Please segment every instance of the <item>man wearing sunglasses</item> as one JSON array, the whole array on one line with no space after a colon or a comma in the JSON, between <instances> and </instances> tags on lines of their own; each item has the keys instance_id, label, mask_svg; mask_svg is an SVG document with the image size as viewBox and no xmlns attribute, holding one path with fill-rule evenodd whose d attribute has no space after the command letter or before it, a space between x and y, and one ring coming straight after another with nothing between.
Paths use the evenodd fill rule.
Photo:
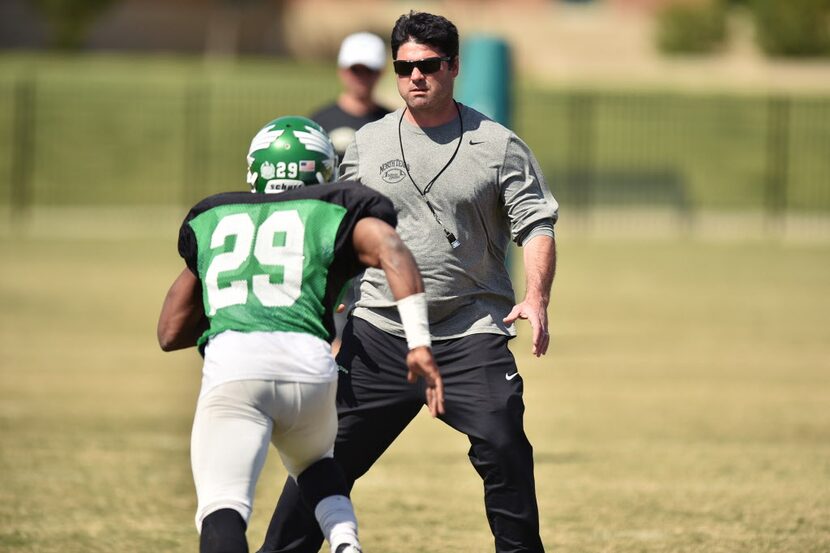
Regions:
<instances>
[{"instance_id":1,"label":"man wearing sunglasses","mask_svg":"<svg viewBox=\"0 0 830 553\"><path fill-rule=\"evenodd\" d=\"M458 30L449 20L437 15L412 12L399 18L391 34L391 45L398 90L406 106L359 130L341 165L342 175L379 191L391 199L398 214L398 232L415 257L425 282L433 350L445 383L445 414L439 418L469 438L469 458L484 482L485 506L497 553L543 552L534 482L532 449L523 429L523 383L507 343L516 334L514 321L527 318L532 328L532 354L545 355L549 344L547 309L555 268L554 228L559 206L548 190L531 150L513 132L454 99L454 82L460 70ZM363 275L355 308L345 328L337 362L341 368L338 390L338 434L334 454L351 483L365 473L421 409L418 388L398 381L406 368L397 358L407 343L384 275L370 268ZM323 539L311 513L301 503L296 485L287 481L260 553L287 552L316 553ZM522 246L527 295L516 304L505 259L510 239Z\"/></svg>"}]
</instances>

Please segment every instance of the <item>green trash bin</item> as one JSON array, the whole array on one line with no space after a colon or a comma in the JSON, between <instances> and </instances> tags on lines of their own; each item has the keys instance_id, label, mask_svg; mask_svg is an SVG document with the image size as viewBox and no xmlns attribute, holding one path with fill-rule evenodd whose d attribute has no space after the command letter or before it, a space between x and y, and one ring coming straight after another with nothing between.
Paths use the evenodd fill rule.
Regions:
<instances>
[{"instance_id":1,"label":"green trash bin","mask_svg":"<svg viewBox=\"0 0 830 553\"><path fill-rule=\"evenodd\" d=\"M506 127L511 128L512 106L512 80L511 53L507 42L499 37L487 35L473 35L461 43L461 68L456 83L456 97L460 102L477 110ZM520 278L515 272L514 258L518 256L514 250L515 246L508 247L505 263L513 279Z\"/></svg>"},{"instance_id":2,"label":"green trash bin","mask_svg":"<svg viewBox=\"0 0 830 553\"><path fill-rule=\"evenodd\" d=\"M511 55L509 46L503 38L487 35L473 35L461 43L461 67L457 82L457 98L460 102L477 110L507 127L511 126L512 78Z\"/></svg>"}]
</instances>

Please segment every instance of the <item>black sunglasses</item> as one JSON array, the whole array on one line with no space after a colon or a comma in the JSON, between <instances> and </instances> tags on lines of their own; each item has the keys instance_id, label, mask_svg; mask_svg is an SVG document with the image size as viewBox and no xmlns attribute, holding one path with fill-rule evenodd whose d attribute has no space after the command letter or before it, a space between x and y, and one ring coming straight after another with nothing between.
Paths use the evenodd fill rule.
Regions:
<instances>
[{"instance_id":1,"label":"black sunglasses","mask_svg":"<svg viewBox=\"0 0 830 553\"><path fill-rule=\"evenodd\" d=\"M414 61L398 60L393 61L394 70L397 75L402 76L410 76L415 67L423 74L431 74L436 72L441 68L441 63L445 61L449 62L453 57L447 56L445 57L432 57Z\"/></svg>"}]
</instances>

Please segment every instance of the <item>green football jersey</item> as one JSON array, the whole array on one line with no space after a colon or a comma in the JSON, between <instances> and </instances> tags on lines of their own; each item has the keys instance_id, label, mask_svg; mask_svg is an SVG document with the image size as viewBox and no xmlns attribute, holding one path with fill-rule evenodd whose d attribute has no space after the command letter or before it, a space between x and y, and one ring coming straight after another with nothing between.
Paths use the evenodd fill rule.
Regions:
<instances>
[{"instance_id":1,"label":"green football jersey","mask_svg":"<svg viewBox=\"0 0 830 553\"><path fill-rule=\"evenodd\" d=\"M180 230L179 251L189 267L200 279L205 312L210 322L210 327L199 340L200 347L212 336L227 330L244 332L261 331L303 332L329 341L333 336L332 313L345 283L363 269L352 246L352 235L355 224L363 217L377 217L395 226L396 218L391 202L375 191L353 183L340 183L306 187L277 194L227 193L209 197L192 208Z\"/></svg>"}]
</instances>

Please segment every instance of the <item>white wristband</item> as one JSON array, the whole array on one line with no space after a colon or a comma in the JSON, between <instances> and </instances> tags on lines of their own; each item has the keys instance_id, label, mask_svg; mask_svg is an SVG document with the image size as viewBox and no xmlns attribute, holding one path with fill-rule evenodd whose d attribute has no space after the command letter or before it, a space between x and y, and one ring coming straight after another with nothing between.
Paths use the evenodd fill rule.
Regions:
<instances>
[{"instance_id":1,"label":"white wristband","mask_svg":"<svg viewBox=\"0 0 830 553\"><path fill-rule=\"evenodd\" d=\"M409 350L422 346L431 347L431 337L430 337L425 293L422 292L408 296L398 301L397 305Z\"/></svg>"}]
</instances>

